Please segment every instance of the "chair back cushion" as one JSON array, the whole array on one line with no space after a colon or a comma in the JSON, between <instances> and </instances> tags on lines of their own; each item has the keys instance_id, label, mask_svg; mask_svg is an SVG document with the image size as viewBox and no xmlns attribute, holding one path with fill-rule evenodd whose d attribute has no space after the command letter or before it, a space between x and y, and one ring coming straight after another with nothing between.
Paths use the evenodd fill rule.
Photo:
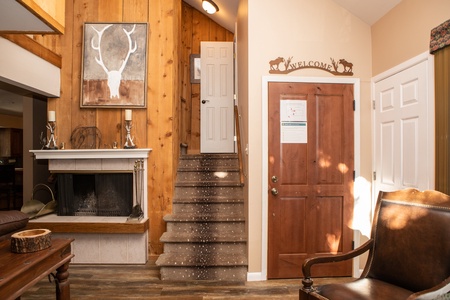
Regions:
<instances>
[{"instance_id":1,"label":"chair back cushion","mask_svg":"<svg viewBox=\"0 0 450 300\"><path fill-rule=\"evenodd\" d=\"M372 228L372 237L374 241L374 246L368 258L367 277L374 278L396 285L415 292L433 287L450 276L450 197L437 191L427 191L421 192L414 189L392 192L380 192Z\"/></svg>"}]
</instances>

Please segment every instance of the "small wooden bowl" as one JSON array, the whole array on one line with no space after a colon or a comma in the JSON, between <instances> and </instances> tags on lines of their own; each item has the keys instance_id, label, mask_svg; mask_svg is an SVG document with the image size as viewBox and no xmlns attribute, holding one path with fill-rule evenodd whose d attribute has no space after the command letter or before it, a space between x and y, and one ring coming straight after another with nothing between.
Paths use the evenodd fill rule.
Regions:
<instances>
[{"instance_id":1,"label":"small wooden bowl","mask_svg":"<svg viewBox=\"0 0 450 300\"><path fill-rule=\"evenodd\" d=\"M15 233L11 236L11 251L15 253L28 253L43 250L51 246L51 231L47 229L34 229L22 231Z\"/></svg>"}]
</instances>

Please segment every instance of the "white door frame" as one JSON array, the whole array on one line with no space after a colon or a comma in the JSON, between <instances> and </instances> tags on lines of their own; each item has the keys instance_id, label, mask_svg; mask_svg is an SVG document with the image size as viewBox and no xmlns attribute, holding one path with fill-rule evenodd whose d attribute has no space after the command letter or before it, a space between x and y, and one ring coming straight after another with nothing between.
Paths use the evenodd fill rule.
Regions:
<instances>
[{"instance_id":1,"label":"white door frame","mask_svg":"<svg viewBox=\"0 0 450 300\"><path fill-rule=\"evenodd\" d=\"M354 84L354 90L355 109L354 118L354 157L355 179L360 175L360 78L354 78L320 77L304 77L282 76L263 76L262 79L262 162L262 230L261 247L262 251L261 272L259 280L267 280L268 239L268 184L267 180L268 176L268 82L314 83ZM359 232L354 231L355 248L359 245ZM253 280L258 280L257 275L248 274L248 279ZM359 270L359 265L353 262L353 274L355 274L355 268Z\"/></svg>"},{"instance_id":2,"label":"white door frame","mask_svg":"<svg viewBox=\"0 0 450 300\"><path fill-rule=\"evenodd\" d=\"M372 104L376 100L375 89L375 84L387 78L425 61L427 62L427 75L428 114L427 116L429 121L434 121L435 117L434 100L434 56L427 51L396 66L372 78L371 83L371 94ZM426 163L433 168L428 169L428 184L430 189L433 189L435 185L435 151L434 153L435 145L435 129L434 122L431 122L428 128L428 140L426 143L428 147L427 151L429 155L423 159L427 159L429 163ZM376 129L375 110L372 108L372 171L376 170L376 163L375 158L376 152ZM378 196L378 192L375 180L372 177L372 206L374 207Z\"/></svg>"}]
</instances>

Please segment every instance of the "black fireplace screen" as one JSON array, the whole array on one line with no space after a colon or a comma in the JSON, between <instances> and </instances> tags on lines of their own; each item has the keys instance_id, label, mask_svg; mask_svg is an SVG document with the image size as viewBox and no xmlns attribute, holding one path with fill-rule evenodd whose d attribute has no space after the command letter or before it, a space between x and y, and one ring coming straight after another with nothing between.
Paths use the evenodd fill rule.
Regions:
<instances>
[{"instance_id":1,"label":"black fireplace screen","mask_svg":"<svg viewBox=\"0 0 450 300\"><path fill-rule=\"evenodd\" d=\"M133 173L109 173L105 174L101 173L99 174L57 174L57 183L58 215L63 216L129 216L131 212L133 204Z\"/></svg>"}]
</instances>

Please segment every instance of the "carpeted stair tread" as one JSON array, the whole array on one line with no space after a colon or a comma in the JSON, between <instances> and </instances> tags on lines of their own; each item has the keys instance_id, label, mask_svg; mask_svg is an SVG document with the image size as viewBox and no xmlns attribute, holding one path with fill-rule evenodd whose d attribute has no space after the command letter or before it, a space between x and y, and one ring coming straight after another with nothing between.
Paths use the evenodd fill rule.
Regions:
<instances>
[{"instance_id":1,"label":"carpeted stair tread","mask_svg":"<svg viewBox=\"0 0 450 300\"><path fill-rule=\"evenodd\" d=\"M212 242L208 243L204 242L192 242L170 243L164 243L164 253L188 253L192 254L197 253L208 254L212 254L220 256L225 254L238 253L246 253L247 251L246 241L242 241L240 242Z\"/></svg>"},{"instance_id":2,"label":"carpeted stair tread","mask_svg":"<svg viewBox=\"0 0 450 300\"><path fill-rule=\"evenodd\" d=\"M219 187L205 186L201 187L197 186L188 186L184 187L175 187L174 198L195 198L218 197L229 197L230 199L235 198L243 198L242 187Z\"/></svg>"},{"instance_id":3,"label":"carpeted stair tread","mask_svg":"<svg viewBox=\"0 0 450 300\"><path fill-rule=\"evenodd\" d=\"M242 203L193 203L195 204L190 203L184 204L178 203L173 206L172 214L177 215L181 214L186 215L184 214L192 215L190 214L207 215L214 215L221 216L219 215L238 216L243 216L244 208L244 204Z\"/></svg>"},{"instance_id":4,"label":"carpeted stair tread","mask_svg":"<svg viewBox=\"0 0 450 300\"><path fill-rule=\"evenodd\" d=\"M230 165L234 165L239 164L238 157L236 154L200 154L198 155L186 155L180 156L179 165L192 165L196 164L205 165L215 165L213 166L229 164Z\"/></svg>"},{"instance_id":5,"label":"carpeted stair tread","mask_svg":"<svg viewBox=\"0 0 450 300\"><path fill-rule=\"evenodd\" d=\"M224 222L198 221L196 222L167 222L167 232L188 232L186 233L199 232L245 232L245 222L241 220L238 221Z\"/></svg>"},{"instance_id":6,"label":"carpeted stair tread","mask_svg":"<svg viewBox=\"0 0 450 300\"><path fill-rule=\"evenodd\" d=\"M180 156L180 160L184 160L201 159L222 159L220 160L232 158L238 159L238 155L234 153L223 153L217 154L211 153L209 154L194 154L184 155Z\"/></svg>"},{"instance_id":7,"label":"carpeted stair tread","mask_svg":"<svg viewBox=\"0 0 450 300\"><path fill-rule=\"evenodd\" d=\"M205 281L219 281L230 282L232 281L245 283L247 276L247 266L214 267L182 267L184 268L167 266L160 269L161 280L182 281L196 281L200 280Z\"/></svg>"},{"instance_id":8,"label":"carpeted stair tread","mask_svg":"<svg viewBox=\"0 0 450 300\"><path fill-rule=\"evenodd\" d=\"M161 236L160 241L164 243L184 243L188 242L195 243L219 243L228 242L232 243L241 242L245 242L246 240L245 232L229 232L219 233L212 235L209 233L205 233L197 232L193 233L187 232L166 232Z\"/></svg>"},{"instance_id":9,"label":"carpeted stair tread","mask_svg":"<svg viewBox=\"0 0 450 300\"><path fill-rule=\"evenodd\" d=\"M210 182L240 182L240 172L209 172L211 171L200 172L194 171L196 172L179 172L177 176L177 183L188 182L205 182L203 181Z\"/></svg>"},{"instance_id":10,"label":"carpeted stair tread","mask_svg":"<svg viewBox=\"0 0 450 300\"><path fill-rule=\"evenodd\" d=\"M221 159L217 157L204 158L200 158L197 156L189 156L189 158L182 156L180 160L178 165L178 169L180 170L188 168L188 169L211 168L219 170L219 169L229 167L235 168L239 168L239 162L237 156Z\"/></svg>"},{"instance_id":11,"label":"carpeted stair tread","mask_svg":"<svg viewBox=\"0 0 450 300\"><path fill-rule=\"evenodd\" d=\"M216 166L183 166L183 165L178 167L177 171L180 172L231 172L240 172L240 170L239 166L230 165Z\"/></svg>"},{"instance_id":12,"label":"carpeted stair tread","mask_svg":"<svg viewBox=\"0 0 450 300\"><path fill-rule=\"evenodd\" d=\"M175 183L175 187L239 187L243 186L240 182L230 181L204 181L200 182L196 181L188 181L186 182L177 182Z\"/></svg>"},{"instance_id":13,"label":"carpeted stair tread","mask_svg":"<svg viewBox=\"0 0 450 300\"><path fill-rule=\"evenodd\" d=\"M175 198L173 199L173 203L182 204L193 203L191 204L202 203L244 203L244 199L242 198L232 198L221 196L217 196L215 197L194 197L188 198L190 197L180 198Z\"/></svg>"},{"instance_id":14,"label":"carpeted stair tread","mask_svg":"<svg viewBox=\"0 0 450 300\"><path fill-rule=\"evenodd\" d=\"M224 214L172 214L164 216L163 220L167 222L228 222L245 221L244 215L231 215L223 213Z\"/></svg>"},{"instance_id":15,"label":"carpeted stair tread","mask_svg":"<svg viewBox=\"0 0 450 300\"><path fill-rule=\"evenodd\" d=\"M177 267L175 266L184 267L193 267L191 266L199 267L212 266L210 267L227 266L247 266L247 258L244 253L238 254L223 254L219 256L215 255L199 253L190 254L182 253L162 253L159 257L156 264L161 267L168 266Z\"/></svg>"}]
</instances>

